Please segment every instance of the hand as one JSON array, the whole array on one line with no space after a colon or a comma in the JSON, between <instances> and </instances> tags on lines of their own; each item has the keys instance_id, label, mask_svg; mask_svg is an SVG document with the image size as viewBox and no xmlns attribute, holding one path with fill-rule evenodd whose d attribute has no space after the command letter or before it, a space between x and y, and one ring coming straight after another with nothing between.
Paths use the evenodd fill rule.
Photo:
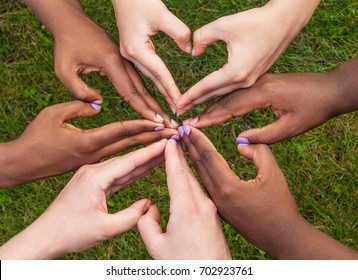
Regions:
<instances>
[{"instance_id":1,"label":"hand","mask_svg":"<svg viewBox=\"0 0 358 280\"><path fill-rule=\"evenodd\" d=\"M177 101L177 111L179 115L183 114L190 109L197 105L219 96L225 95L239 88L246 88L252 86L259 77L267 71L288 46L291 41L308 21L314 10L320 1L291 1L271 1L263 7L249 10L232 15L223 17L195 31L193 37L194 45L192 54L197 56L203 53L209 44L219 40L226 42L228 51L228 62L221 69L210 74L192 87Z\"/></svg>"},{"instance_id":2,"label":"hand","mask_svg":"<svg viewBox=\"0 0 358 280\"><path fill-rule=\"evenodd\" d=\"M75 101L46 107L26 129L22 135L15 141L0 145L0 153L5 156L0 160L0 173L1 181L0 186L5 187L13 186L38 179L60 174L76 169L85 164L94 163L105 157L139 145L150 143L165 138L169 138L178 132L173 129L164 129L162 125L146 120L137 120L113 123L102 127L88 130L82 130L73 126L65 121L78 117L88 117L96 114L100 111L93 108L90 104L80 101ZM159 129L163 131L154 131Z\"/></svg>"},{"instance_id":3,"label":"hand","mask_svg":"<svg viewBox=\"0 0 358 280\"><path fill-rule=\"evenodd\" d=\"M57 76L63 84L77 99L98 104L103 102L102 98L99 92L89 87L78 75L85 74L95 71L101 71L106 74L120 95L140 114L145 118L156 122L163 123L168 127L175 127L177 126L162 109L155 99L151 96L139 75L131 63L124 59L120 54L118 49L118 45L112 37L105 33L103 29L89 18L85 13L77 0L68 1L58 0L51 1L29 0L25 0L26 4L33 9L43 23L47 26L54 36L55 42L55 71Z\"/></svg>"},{"instance_id":4,"label":"hand","mask_svg":"<svg viewBox=\"0 0 358 280\"><path fill-rule=\"evenodd\" d=\"M181 95L179 90L171 74L162 60L155 52L155 48L152 42L151 37L162 31L172 38L177 44L181 50L191 53L190 33L190 29L169 11L165 5L159 0L112 0L115 11L120 38L120 51L123 56L134 63L140 70L145 75L150 78L158 89L164 96L172 111L175 112L176 102Z\"/></svg>"},{"instance_id":5,"label":"hand","mask_svg":"<svg viewBox=\"0 0 358 280\"><path fill-rule=\"evenodd\" d=\"M357 95L358 83L354 73L358 70L358 58L344 63L334 70L327 73L267 74L259 79L255 85L249 89L239 90L229 95L212 105L203 113L195 118L184 121L184 123L200 128L219 123L234 117L240 116L258 109L265 108L270 108L279 119L275 122L262 128L251 129L240 134L239 137L244 137L249 139L251 143L263 143L270 144L278 142L303 133L326 122L331 118L341 114L353 111L358 108L358 102Z\"/></svg>"},{"instance_id":6,"label":"hand","mask_svg":"<svg viewBox=\"0 0 358 280\"><path fill-rule=\"evenodd\" d=\"M160 220L160 215L156 206L152 205L144 216L141 217L138 223L138 229L151 256L155 259L231 259L231 257L222 229L215 205L205 194L192 172L187 163L181 148L174 140L169 140L165 149L165 153L167 180L170 199L170 216L167 227L166 233L163 233L159 224Z\"/></svg>"},{"instance_id":7,"label":"hand","mask_svg":"<svg viewBox=\"0 0 358 280\"><path fill-rule=\"evenodd\" d=\"M163 156L166 140L164 140L145 148L95 165L82 167L74 176L47 210L31 225L0 248L0 259L50 259L59 257L72 252L84 251L105 240L109 239L134 227L140 218L150 206L150 201L144 199L136 202L126 209L113 214L108 214L106 199L109 195L120 190L125 186L149 173L152 168L163 161Z\"/></svg>"},{"instance_id":8,"label":"hand","mask_svg":"<svg viewBox=\"0 0 358 280\"><path fill-rule=\"evenodd\" d=\"M238 150L243 156L254 161L258 174L254 180L243 181L233 173L223 157L217 151L211 142L198 129L186 127L186 131L191 133L183 134L183 140L188 149L189 155L206 189L216 205L221 216L249 241L277 258L300 259L327 259L358 258L357 253L321 232L304 220L297 208L284 176L270 150L266 145L239 145Z\"/></svg>"}]
</instances>

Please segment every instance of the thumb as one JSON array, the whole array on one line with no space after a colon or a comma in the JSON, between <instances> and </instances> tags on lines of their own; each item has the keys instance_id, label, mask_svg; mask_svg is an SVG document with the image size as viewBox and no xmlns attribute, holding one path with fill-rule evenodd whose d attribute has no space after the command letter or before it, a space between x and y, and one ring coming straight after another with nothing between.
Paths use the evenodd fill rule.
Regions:
<instances>
[{"instance_id":1,"label":"thumb","mask_svg":"<svg viewBox=\"0 0 358 280\"><path fill-rule=\"evenodd\" d=\"M221 20L222 19L219 19L202 27L196 30L193 35L193 42L194 44L192 54L194 56L198 56L204 52L208 45L215 42L219 40L224 40L223 35L224 31L219 28Z\"/></svg>"},{"instance_id":2,"label":"thumb","mask_svg":"<svg viewBox=\"0 0 358 280\"><path fill-rule=\"evenodd\" d=\"M147 213L141 217L137 225L137 227L150 255L155 258L152 253L156 251L159 246L160 248L160 240L163 233L161 228L159 224L160 220L160 214L158 209L155 205L151 205Z\"/></svg>"},{"instance_id":3,"label":"thumb","mask_svg":"<svg viewBox=\"0 0 358 280\"><path fill-rule=\"evenodd\" d=\"M70 91L75 98L88 102L93 102L97 104L103 104L103 99L99 93L95 90L91 88L79 77L77 72L70 69L64 69L60 67L56 67L55 71L57 76L65 87Z\"/></svg>"},{"instance_id":4,"label":"thumb","mask_svg":"<svg viewBox=\"0 0 358 280\"><path fill-rule=\"evenodd\" d=\"M254 143L273 144L297 135L300 134L296 127L301 127L294 119L292 115L284 115L274 122L264 127L260 128L251 129L243 132L238 137L244 137L249 139L250 143Z\"/></svg>"},{"instance_id":5,"label":"thumb","mask_svg":"<svg viewBox=\"0 0 358 280\"><path fill-rule=\"evenodd\" d=\"M180 20L169 11L162 17L160 25L160 29L174 40L181 50L182 50L188 53L191 53L192 47L191 48L190 36L191 32L189 28Z\"/></svg>"},{"instance_id":6,"label":"thumb","mask_svg":"<svg viewBox=\"0 0 358 280\"><path fill-rule=\"evenodd\" d=\"M270 177L274 176L274 171L280 170L280 169L271 151L267 145L262 144L259 144L255 145L238 145L237 148L240 153L245 157L249 159L253 160L256 167L259 175L270 176Z\"/></svg>"},{"instance_id":7,"label":"thumb","mask_svg":"<svg viewBox=\"0 0 358 280\"><path fill-rule=\"evenodd\" d=\"M79 117L87 117L92 116L100 112L101 108L100 109L100 105L94 104L90 104L79 100L75 100L77 101L68 102L55 105L53 107L55 111L57 116L63 121L70 120Z\"/></svg>"},{"instance_id":8,"label":"thumb","mask_svg":"<svg viewBox=\"0 0 358 280\"><path fill-rule=\"evenodd\" d=\"M129 207L114 214L105 215L107 216L105 223L107 236L112 237L125 232L133 228L137 224L139 220L145 212L150 207L150 201L146 199L142 199L134 203Z\"/></svg>"}]
</instances>

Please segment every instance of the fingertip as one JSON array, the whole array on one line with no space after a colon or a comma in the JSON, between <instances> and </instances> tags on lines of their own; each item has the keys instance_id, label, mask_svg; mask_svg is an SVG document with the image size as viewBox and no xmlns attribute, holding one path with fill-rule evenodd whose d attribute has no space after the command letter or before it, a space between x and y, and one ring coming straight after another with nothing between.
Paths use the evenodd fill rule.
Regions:
<instances>
[{"instance_id":1,"label":"fingertip","mask_svg":"<svg viewBox=\"0 0 358 280\"><path fill-rule=\"evenodd\" d=\"M198 116L196 117L187 119L183 121L183 124L186 125L194 126L199 122L199 118Z\"/></svg>"},{"instance_id":2,"label":"fingertip","mask_svg":"<svg viewBox=\"0 0 358 280\"><path fill-rule=\"evenodd\" d=\"M101 111L101 105L93 102L90 103L90 104L94 110L95 109L97 111Z\"/></svg>"},{"instance_id":3,"label":"fingertip","mask_svg":"<svg viewBox=\"0 0 358 280\"><path fill-rule=\"evenodd\" d=\"M252 159L253 155L253 151L252 148L253 145L237 145L237 149L239 153L243 156L248 159Z\"/></svg>"},{"instance_id":4,"label":"fingertip","mask_svg":"<svg viewBox=\"0 0 358 280\"><path fill-rule=\"evenodd\" d=\"M241 146L243 145L247 145L251 144L248 138L240 136L236 138L236 144Z\"/></svg>"}]
</instances>

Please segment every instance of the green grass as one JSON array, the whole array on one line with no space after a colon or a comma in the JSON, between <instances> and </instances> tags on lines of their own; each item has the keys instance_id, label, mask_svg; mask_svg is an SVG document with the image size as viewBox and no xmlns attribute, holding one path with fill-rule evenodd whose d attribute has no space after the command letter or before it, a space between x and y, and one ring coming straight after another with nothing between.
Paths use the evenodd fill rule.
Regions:
<instances>
[{"instance_id":1,"label":"green grass","mask_svg":"<svg viewBox=\"0 0 358 280\"><path fill-rule=\"evenodd\" d=\"M290 185L291 190L304 217L318 228L334 238L358 250L357 209L357 113L351 113L337 118L303 135L272 146L273 151ZM53 42L51 36L28 8L15 1L0 1L0 143L16 139L44 106L74 99L55 77L53 69ZM269 71L272 72L320 72L329 70L337 64L357 56L357 4L354 0L341 1L327 0L322 2L310 22L291 44L287 50ZM11 189L0 190L0 245L5 242L32 222L44 211L70 179L73 172ZM172 41L160 33L154 39L157 51L169 68L183 93L199 79L225 64L227 52L224 43L213 44L201 57L193 58L179 50ZM266 111L254 112L244 117L211 127L204 130L238 175L246 179L255 176L255 170L250 161L244 159L237 154L234 140L238 133L251 127L262 126L274 119L272 112ZM181 1L167 0L166 5L193 30L222 16L262 5L268 1L200 0L187 0ZM113 205L110 210L115 211L128 206L138 198L150 198L161 210L164 225L168 217L169 201L164 170L162 165L149 176L133 184L110 198ZM136 229L97 246L87 252L68 255L64 259L150 259ZM106 101L106 110L93 118L77 120L75 124L84 128L96 127L122 119L134 119L139 117L117 94L108 80L97 73L86 76L87 81L101 91ZM82 1L87 13L103 26L108 33L118 38L113 10L110 1L99 0ZM232 255L236 259L270 259L268 255L247 242L228 225L223 224ZM147 79L146 84L167 110L164 100ZM200 106L184 116L186 117L201 112L205 106Z\"/></svg>"}]
</instances>

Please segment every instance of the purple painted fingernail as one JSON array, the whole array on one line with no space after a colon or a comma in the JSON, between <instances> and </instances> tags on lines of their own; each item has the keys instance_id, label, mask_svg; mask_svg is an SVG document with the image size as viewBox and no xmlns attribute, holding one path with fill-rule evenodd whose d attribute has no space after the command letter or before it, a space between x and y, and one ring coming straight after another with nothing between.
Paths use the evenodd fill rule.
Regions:
<instances>
[{"instance_id":1,"label":"purple painted fingernail","mask_svg":"<svg viewBox=\"0 0 358 280\"><path fill-rule=\"evenodd\" d=\"M178 130L180 137L183 137L184 133L183 125L182 127L181 125L178 129Z\"/></svg>"},{"instance_id":2,"label":"purple painted fingernail","mask_svg":"<svg viewBox=\"0 0 358 280\"><path fill-rule=\"evenodd\" d=\"M90 103L90 104L94 109L98 111L101 110L101 105L94 103Z\"/></svg>"},{"instance_id":3,"label":"purple painted fingernail","mask_svg":"<svg viewBox=\"0 0 358 280\"><path fill-rule=\"evenodd\" d=\"M164 129L164 127L163 126L159 126L155 128L154 131L163 131Z\"/></svg>"},{"instance_id":4,"label":"purple painted fingernail","mask_svg":"<svg viewBox=\"0 0 358 280\"><path fill-rule=\"evenodd\" d=\"M249 145L250 143L250 142L247 138L243 137L237 137L236 142L237 145Z\"/></svg>"},{"instance_id":5,"label":"purple painted fingernail","mask_svg":"<svg viewBox=\"0 0 358 280\"><path fill-rule=\"evenodd\" d=\"M172 139L176 141L179 141L180 139L181 138L177 135L173 135L173 137L172 135L170 139Z\"/></svg>"},{"instance_id":6,"label":"purple painted fingernail","mask_svg":"<svg viewBox=\"0 0 358 280\"><path fill-rule=\"evenodd\" d=\"M183 128L186 135L189 136L191 131L190 126L186 125L184 125Z\"/></svg>"}]
</instances>

